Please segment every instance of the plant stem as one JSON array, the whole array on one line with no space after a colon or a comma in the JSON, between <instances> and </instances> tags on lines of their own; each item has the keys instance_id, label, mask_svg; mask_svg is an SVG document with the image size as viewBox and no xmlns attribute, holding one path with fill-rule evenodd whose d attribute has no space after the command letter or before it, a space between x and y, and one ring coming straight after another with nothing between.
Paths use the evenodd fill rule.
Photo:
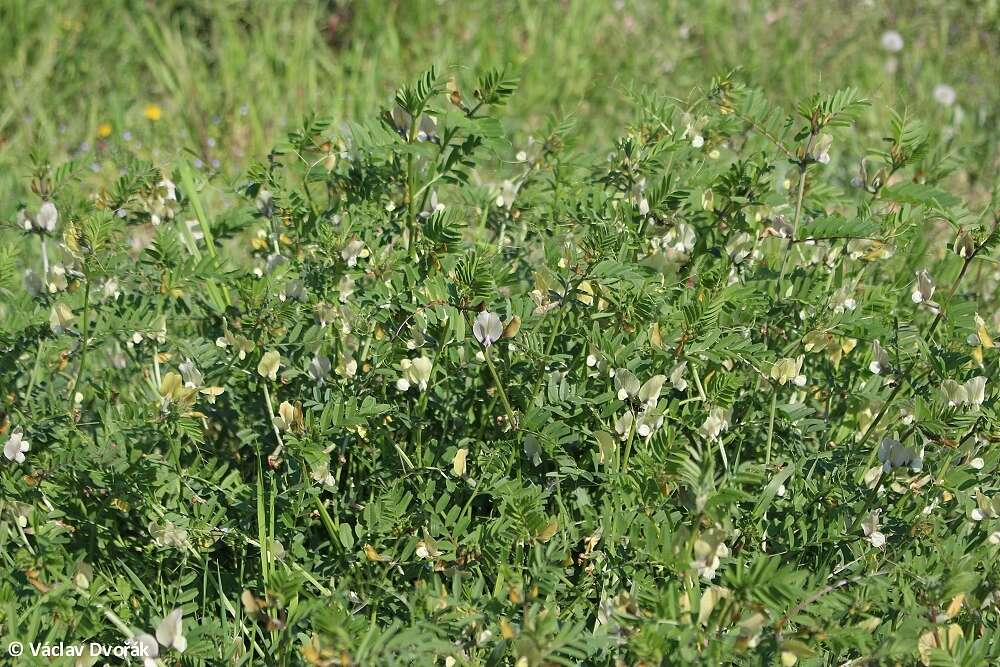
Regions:
<instances>
[{"instance_id":1,"label":"plant stem","mask_svg":"<svg viewBox=\"0 0 1000 667\"><path fill-rule=\"evenodd\" d=\"M781 299L783 292L782 285L787 269L789 257L792 251L793 245L798 235L798 230L800 222L805 188L807 168L805 164L799 164L799 177L797 190L797 199L793 222L792 233L786 248L786 252L782 259L782 264L778 282L778 299Z\"/></svg>"},{"instance_id":2,"label":"plant stem","mask_svg":"<svg viewBox=\"0 0 1000 667\"><path fill-rule=\"evenodd\" d=\"M782 260L782 265L778 283L778 300L782 298L782 285L787 268L788 259L798 235L802 212L807 173L811 151L819 130L814 127L805 145L803 158L797 160L799 171L796 206L793 220L792 233L787 245L786 252Z\"/></svg>"},{"instance_id":3,"label":"plant stem","mask_svg":"<svg viewBox=\"0 0 1000 667\"><path fill-rule=\"evenodd\" d=\"M273 422L275 417L267 383L265 382L263 385L265 400L274 433L278 444L268 457L269 463L276 462L283 449L284 445L278 426Z\"/></svg>"},{"instance_id":4,"label":"plant stem","mask_svg":"<svg viewBox=\"0 0 1000 667\"><path fill-rule=\"evenodd\" d=\"M430 388L429 384L427 389L423 390L416 406L416 416L422 423L425 413ZM418 426L413 432L415 448L415 455L418 461L422 463L422 428Z\"/></svg>"},{"instance_id":5,"label":"plant stem","mask_svg":"<svg viewBox=\"0 0 1000 667\"><path fill-rule=\"evenodd\" d=\"M318 494L314 498L315 504L332 543L338 546L342 545L334 523L327 510L325 504Z\"/></svg>"},{"instance_id":6,"label":"plant stem","mask_svg":"<svg viewBox=\"0 0 1000 667\"><path fill-rule=\"evenodd\" d=\"M512 408L505 391L499 378L492 360L489 347L483 346L483 353L497 390L500 397L505 408L512 429L517 429L517 421L514 415Z\"/></svg>"},{"instance_id":7,"label":"plant stem","mask_svg":"<svg viewBox=\"0 0 1000 667\"><path fill-rule=\"evenodd\" d=\"M266 589L269 583L269 565L270 559L268 554L269 546L269 542L267 538L267 520L263 494L263 468L260 457L260 451L258 450L258 462L256 486L256 508L257 528L262 572L262 576Z\"/></svg>"},{"instance_id":8,"label":"plant stem","mask_svg":"<svg viewBox=\"0 0 1000 667\"><path fill-rule=\"evenodd\" d=\"M47 290L48 288L49 261L46 238L43 233L40 237L41 252L43 267L43 284Z\"/></svg>"},{"instance_id":9,"label":"plant stem","mask_svg":"<svg viewBox=\"0 0 1000 667\"><path fill-rule=\"evenodd\" d=\"M866 496L864 503L860 512L856 513L851 522L847 527L848 534L853 531L870 511L871 505L874 500L877 496L878 492L884 481L886 476L885 470L883 468L875 484Z\"/></svg>"},{"instance_id":10,"label":"plant stem","mask_svg":"<svg viewBox=\"0 0 1000 667\"><path fill-rule=\"evenodd\" d=\"M413 155L411 151L416 135L417 122L417 117L411 117L410 127L408 132L407 141L408 145L407 160L406 189L408 235L407 242L407 247L412 257L416 257L417 228L414 196L415 198L414 167Z\"/></svg>"},{"instance_id":11,"label":"plant stem","mask_svg":"<svg viewBox=\"0 0 1000 667\"><path fill-rule=\"evenodd\" d=\"M38 344L38 349L36 353L35 362L33 366L31 374L29 378L29 383L25 395L25 400L30 401L34 387L37 381L38 372L43 354L44 340L39 337Z\"/></svg>"},{"instance_id":12,"label":"plant stem","mask_svg":"<svg viewBox=\"0 0 1000 667\"><path fill-rule=\"evenodd\" d=\"M85 369L88 347L90 282L89 277L85 277L84 298L81 333L81 350L80 363L77 374L70 388L69 396L70 404L70 412L72 412L75 402L75 395L82 379Z\"/></svg>"},{"instance_id":13,"label":"plant stem","mask_svg":"<svg viewBox=\"0 0 1000 667\"><path fill-rule=\"evenodd\" d=\"M637 427L635 418L633 418L632 423L626 443L621 465L621 472L624 472L627 468L634 437Z\"/></svg>"}]
</instances>

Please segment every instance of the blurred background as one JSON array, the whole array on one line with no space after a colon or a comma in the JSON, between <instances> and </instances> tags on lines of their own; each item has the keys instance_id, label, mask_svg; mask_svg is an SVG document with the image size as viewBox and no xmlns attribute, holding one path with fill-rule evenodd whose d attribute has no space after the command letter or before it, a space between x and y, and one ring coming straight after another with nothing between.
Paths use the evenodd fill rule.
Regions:
<instances>
[{"instance_id":1,"label":"blurred background","mask_svg":"<svg viewBox=\"0 0 1000 667\"><path fill-rule=\"evenodd\" d=\"M608 148L629 120L628 96L652 91L691 101L710 85L712 76L736 67L775 101L790 105L803 95L855 85L875 103L862 124L877 140L888 124L886 108L906 109L929 123L967 164L956 176L959 188L989 188L997 173L1000 30L1000 0L805 1L707 0L493 0L488 2L337 0L306 2L230 0L48 0L0 0L0 220L9 221L19 204L28 200L29 153L76 158L97 184L115 179L122 154L134 154L167 168L182 152L223 191L251 160L260 157L310 110L340 122L375 113L390 100L394 88L432 65L475 69L509 62L522 84L503 120L516 136L525 137L550 114L576 116L580 147Z\"/></svg>"}]
</instances>

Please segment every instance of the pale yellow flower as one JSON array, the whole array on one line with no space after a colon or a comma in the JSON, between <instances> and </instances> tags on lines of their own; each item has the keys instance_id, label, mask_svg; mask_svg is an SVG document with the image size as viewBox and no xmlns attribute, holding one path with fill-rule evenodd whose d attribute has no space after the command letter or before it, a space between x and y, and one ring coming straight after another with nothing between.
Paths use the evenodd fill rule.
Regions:
<instances>
[{"instance_id":1,"label":"pale yellow flower","mask_svg":"<svg viewBox=\"0 0 1000 667\"><path fill-rule=\"evenodd\" d=\"M263 355L258 365L257 370L260 375L273 381L277 379L277 374L280 364L280 354L276 351L269 351Z\"/></svg>"}]
</instances>

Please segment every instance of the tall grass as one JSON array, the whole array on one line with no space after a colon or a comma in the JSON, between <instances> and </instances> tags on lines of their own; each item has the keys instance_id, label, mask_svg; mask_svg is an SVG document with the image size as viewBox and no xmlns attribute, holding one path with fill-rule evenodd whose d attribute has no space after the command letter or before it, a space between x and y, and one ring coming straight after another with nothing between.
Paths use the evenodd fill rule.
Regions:
<instances>
[{"instance_id":1,"label":"tall grass","mask_svg":"<svg viewBox=\"0 0 1000 667\"><path fill-rule=\"evenodd\" d=\"M169 164L182 149L210 168L214 159L225 173L237 173L247 156L261 153L308 109L342 120L353 119L387 96L395 82L408 79L429 62L466 68L511 62L524 83L511 115L523 130L541 125L538 108L579 116L579 130L599 144L608 142L608 130L627 117L622 98L631 91L691 89L710 74L741 66L779 103L798 98L808 91L854 85L874 93L875 109L904 106L941 126L953 124L954 110L935 103L931 91L940 82L955 87L964 117L956 127L970 151L978 151L983 171L996 170L997 61L1000 4L993 2L877 3L845 2L770 3L749 1L595 1L457 3L432 0L305 3L283 2L150 2L1 0L0 62L0 215L8 217L25 193L24 170L15 168L30 149L59 157L71 153L100 170L104 153L92 153L101 123L110 125L109 149L122 142L159 164ZM888 28L900 32L906 43L893 73L878 38ZM151 122L142 115L148 103L161 106L162 119ZM973 187L983 174L965 173Z\"/></svg>"}]
</instances>

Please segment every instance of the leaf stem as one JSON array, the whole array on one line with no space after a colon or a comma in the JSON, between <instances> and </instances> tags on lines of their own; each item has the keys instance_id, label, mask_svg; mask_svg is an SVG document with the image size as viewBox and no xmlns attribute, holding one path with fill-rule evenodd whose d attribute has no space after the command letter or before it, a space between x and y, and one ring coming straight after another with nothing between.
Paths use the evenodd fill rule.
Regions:
<instances>
[{"instance_id":1,"label":"leaf stem","mask_svg":"<svg viewBox=\"0 0 1000 667\"><path fill-rule=\"evenodd\" d=\"M777 394L776 388L772 395L770 409L768 431L765 461L765 466L769 465L771 457L776 406Z\"/></svg>"}]
</instances>

